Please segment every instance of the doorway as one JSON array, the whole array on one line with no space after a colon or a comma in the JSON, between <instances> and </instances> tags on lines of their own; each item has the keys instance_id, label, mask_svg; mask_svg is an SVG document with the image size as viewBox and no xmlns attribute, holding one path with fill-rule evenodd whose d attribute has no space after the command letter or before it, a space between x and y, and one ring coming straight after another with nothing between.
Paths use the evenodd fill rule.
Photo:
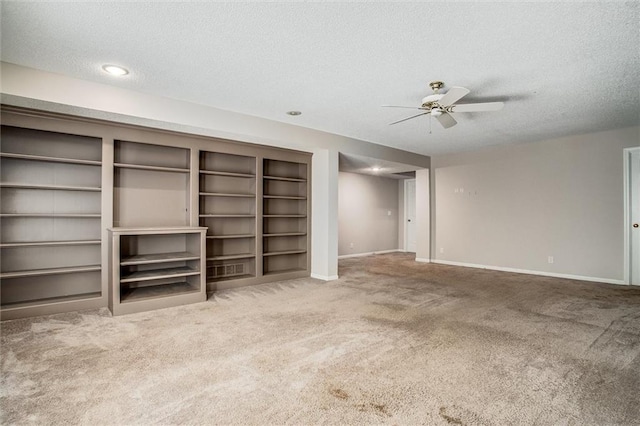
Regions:
<instances>
[{"instance_id":1,"label":"doorway","mask_svg":"<svg viewBox=\"0 0 640 426\"><path fill-rule=\"evenodd\" d=\"M404 246L405 251L415 253L417 249L416 208L416 179L408 179L404 181L405 217L405 248Z\"/></svg>"},{"instance_id":2,"label":"doorway","mask_svg":"<svg viewBox=\"0 0 640 426\"><path fill-rule=\"evenodd\" d=\"M624 150L625 202L625 282L632 285L640 285L640 148L629 148Z\"/></svg>"}]
</instances>

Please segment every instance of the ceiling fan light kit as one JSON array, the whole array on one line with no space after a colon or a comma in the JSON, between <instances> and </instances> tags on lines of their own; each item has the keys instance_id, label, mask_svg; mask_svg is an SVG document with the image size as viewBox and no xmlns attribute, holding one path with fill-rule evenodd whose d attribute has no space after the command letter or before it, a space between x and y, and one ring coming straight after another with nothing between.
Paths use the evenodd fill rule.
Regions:
<instances>
[{"instance_id":1,"label":"ceiling fan light kit","mask_svg":"<svg viewBox=\"0 0 640 426\"><path fill-rule=\"evenodd\" d=\"M429 114L437 119L440 124L446 129L452 127L457 124L456 120L451 116L451 113L496 111L502 109L504 105L502 102L476 103L474 104L454 104L459 100L468 94L471 91L463 87L453 86L444 95L438 92L445 84L441 81L433 81L428 84L435 93L427 96L422 99L421 107L413 107L386 105L384 107L392 107L416 109L423 111L419 114L390 123L391 125Z\"/></svg>"}]
</instances>

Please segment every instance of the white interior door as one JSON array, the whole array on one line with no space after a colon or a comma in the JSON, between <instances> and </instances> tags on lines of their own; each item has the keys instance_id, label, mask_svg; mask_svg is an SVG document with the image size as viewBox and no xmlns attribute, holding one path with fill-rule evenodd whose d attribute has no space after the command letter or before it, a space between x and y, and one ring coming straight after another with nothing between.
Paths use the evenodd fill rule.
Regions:
<instances>
[{"instance_id":1,"label":"white interior door","mask_svg":"<svg viewBox=\"0 0 640 426\"><path fill-rule=\"evenodd\" d=\"M408 252L416 252L417 248L416 217L416 182L414 178L410 180L405 180L405 214L406 218L405 229L406 230L405 237L405 250Z\"/></svg>"},{"instance_id":2,"label":"white interior door","mask_svg":"<svg viewBox=\"0 0 640 426\"><path fill-rule=\"evenodd\" d=\"M629 227L630 233L630 260L629 264L630 268L630 283L634 285L640 285L640 149L636 149L631 152L630 161L629 192L629 214L631 226Z\"/></svg>"}]
</instances>

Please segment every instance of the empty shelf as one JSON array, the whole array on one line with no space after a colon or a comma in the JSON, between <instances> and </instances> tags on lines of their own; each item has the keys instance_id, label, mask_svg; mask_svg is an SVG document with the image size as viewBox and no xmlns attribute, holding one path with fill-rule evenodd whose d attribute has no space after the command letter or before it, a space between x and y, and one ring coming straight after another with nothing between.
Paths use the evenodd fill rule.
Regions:
<instances>
[{"instance_id":1,"label":"empty shelf","mask_svg":"<svg viewBox=\"0 0 640 426\"><path fill-rule=\"evenodd\" d=\"M34 299L32 300L1 304L3 310L19 309L33 306L50 305L60 303L66 303L83 300L99 298L101 297L101 292L89 292L91 293L76 294L64 296L59 296L55 297Z\"/></svg>"},{"instance_id":2,"label":"empty shelf","mask_svg":"<svg viewBox=\"0 0 640 426\"><path fill-rule=\"evenodd\" d=\"M303 218L307 217L306 215L302 214L276 214L272 215L266 214L268 215L263 215L264 218Z\"/></svg>"},{"instance_id":3,"label":"empty shelf","mask_svg":"<svg viewBox=\"0 0 640 426\"><path fill-rule=\"evenodd\" d=\"M200 214L199 217L210 218L254 218L256 214Z\"/></svg>"},{"instance_id":4,"label":"empty shelf","mask_svg":"<svg viewBox=\"0 0 640 426\"><path fill-rule=\"evenodd\" d=\"M160 297L174 296L182 294L198 292L199 288L186 282L175 282L166 284L132 288L121 288L121 292L120 299L121 303L125 303L137 301L147 300Z\"/></svg>"},{"instance_id":5,"label":"empty shelf","mask_svg":"<svg viewBox=\"0 0 640 426\"><path fill-rule=\"evenodd\" d=\"M296 200L305 200L308 198L304 196L293 196L273 195L264 195L263 198L266 199L277 199Z\"/></svg>"},{"instance_id":6,"label":"empty shelf","mask_svg":"<svg viewBox=\"0 0 640 426\"><path fill-rule=\"evenodd\" d=\"M300 178L287 177L273 176L269 176L265 175L263 179L274 180L286 181L295 182L306 182L306 179Z\"/></svg>"},{"instance_id":7,"label":"empty shelf","mask_svg":"<svg viewBox=\"0 0 640 426\"><path fill-rule=\"evenodd\" d=\"M50 241L28 242L22 242L4 243L0 244L0 248L23 247L30 247L53 246L61 246L84 245L97 245L101 244L101 240L75 240L73 241Z\"/></svg>"},{"instance_id":8,"label":"empty shelf","mask_svg":"<svg viewBox=\"0 0 640 426\"><path fill-rule=\"evenodd\" d=\"M224 255L208 257L206 261L215 261L228 260L237 259L254 258L256 254L248 253L244 253L242 254Z\"/></svg>"},{"instance_id":9,"label":"empty shelf","mask_svg":"<svg viewBox=\"0 0 640 426\"><path fill-rule=\"evenodd\" d=\"M204 192L200 192L200 196L222 197L228 197L249 198L255 198L255 194L249 194L227 193L218 193Z\"/></svg>"},{"instance_id":10,"label":"empty shelf","mask_svg":"<svg viewBox=\"0 0 640 426\"><path fill-rule=\"evenodd\" d=\"M276 270L270 271L266 271L262 274L266 276L273 275L282 274L294 272L302 272L306 271L305 269L301 268L292 268L290 269Z\"/></svg>"},{"instance_id":11,"label":"empty shelf","mask_svg":"<svg viewBox=\"0 0 640 426\"><path fill-rule=\"evenodd\" d=\"M17 217L40 218L99 218L102 216L99 214L87 214L65 213L4 213L0 215L0 217L13 218L11 217L19 218Z\"/></svg>"},{"instance_id":12,"label":"empty shelf","mask_svg":"<svg viewBox=\"0 0 640 426\"><path fill-rule=\"evenodd\" d=\"M200 170L201 175L202 174L215 175L232 177L249 178L255 178L254 174L241 173L231 172L213 171L207 170Z\"/></svg>"},{"instance_id":13,"label":"empty shelf","mask_svg":"<svg viewBox=\"0 0 640 426\"><path fill-rule=\"evenodd\" d=\"M263 237L279 237L298 236L305 236L306 234L306 232L290 232L288 233L277 233L263 234Z\"/></svg>"},{"instance_id":14,"label":"empty shelf","mask_svg":"<svg viewBox=\"0 0 640 426\"><path fill-rule=\"evenodd\" d=\"M51 162L66 163L75 164L90 165L94 165L98 166L102 164L102 161L68 158L52 157L46 156L26 154L8 153L0 153L0 157L5 158L21 159L25 160L40 161Z\"/></svg>"},{"instance_id":15,"label":"empty shelf","mask_svg":"<svg viewBox=\"0 0 640 426\"><path fill-rule=\"evenodd\" d=\"M164 263L191 260L199 260L200 256L196 254L188 252L174 252L172 253L147 254L124 257L121 260L121 266L139 265L146 264Z\"/></svg>"},{"instance_id":16,"label":"empty shelf","mask_svg":"<svg viewBox=\"0 0 640 426\"><path fill-rule=\"evenodd\" d=\"M136 164L118 163L114 163L114 167L119 168L123 168L143 170L152 171L171 172L178 173L189 173L190 170L187 168L182 168L159 166L142 165Z\"/></svg>"},{"instance_id":17,"label":"empty shelf","mask_svg":"<svg viewBox=\"0 0 640 426\"><path fill-rule=\"evenodd\" d=\"M59 185L37 184L11 183L0 183L0 187L4 188L25 189L57 190L76 191L83 191L100 192L102 188L96 187L89 187L71 186Z\"/></svg>"},{"instance_id":18,"label":"empty shelf","mask_svg":"<svg viewBox=\"0 0 640 426\"><path fill-rule=\"evenodd\" d=\"M0 278L4 279L11 278L26 277L39 276L74 273L84 272L101 271L101 265L87 265L89 266L67 267L60 268L40 269L30 270L9 272L5 272L0 274Z\"/></svg>"},{"instance_id":19,"label":"empty shelf","mask_svg":"<svg viewBox=\"0 0 640 426\"><path fill-rule=\"evenodd\" d=\"M287 255L296 254L306 253L306 249L300 249L296 250L278 251L271 252L267 252L263 253L263 256L267 257L268 256Z\"/></svg>"},{"instance_id":20,"label":"empty shelf","mask_svg":"<svg viewBox=\"0 0 640 426\"><path fill-rule=\"evenodd\" d=\"M200 274L200 271L184 266L180 267L139 271L134 272L128 275L122 276L120 282L123 283L145 281L177 277L191 276Z\"/></svg>"},{"instance_id":21,"label":"empty shelf","mask_svg":"<svg viewBox=\"0 0 640 426\"><path fill-rule=\"evenodd\" d=\"M208 236L205 238L210 239L232 239L249 238L253 238L256 236L252 234L235 234L233 235L224 235Z\"/></svg>"}]
</instances>

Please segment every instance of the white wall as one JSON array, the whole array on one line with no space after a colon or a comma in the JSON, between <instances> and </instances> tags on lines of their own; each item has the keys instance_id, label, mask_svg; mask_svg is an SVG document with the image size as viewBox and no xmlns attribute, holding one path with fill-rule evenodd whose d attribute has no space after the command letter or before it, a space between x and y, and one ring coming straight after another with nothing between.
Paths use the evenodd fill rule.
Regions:
<instances>
[{"instance_id":1,"label":"white wall","mask_svg":"<svg viewBox=\"0 0 640 426\"><path fill-rule=\"evenodd\" d=\"M314 153L312 167L312 276L324 279L333 279L337 277L337 253L338 237L336 209L331 213L325 208L336 204L338 189L337 179L338 165L336 160L338 151L428 168L430 161L429 157L334 134L182 101L145 94L113 86L80 80L65 76L6 63L0 63L1 92L3 104L77 116L233 140L300 150Z\"/></svg>"},{"instance_id":2,"label":"white wall","mask_svg":"<svg viewBox=\"0 0 640 426\"><path fill-rule=\"evenodd\" d=\"M37 70L8 63L0 62L0 71L2 103L12 105L80 116L214 137L313 152L318 148L333 150L423 167L429 167L429 157L326 132L306 128L283 122L279 122L183 101L156 96L108 85L81 80L58 74Z\"/></svg>"},{"instance_id":3,"label":"white wall","mask_svg":"<svg viewBox=\"0 0 640 426\"><path fill-rule=\"evenodd\" d=\"M442 261L535 271L550 274L566 275L611 282L621 282L623 278L623 148L640 145L640 128L635 127L512 146L495 147L473 152L448 155L432 158L435 197L432 251L432 258ZM548 263L548 256L553 256L553 263Z\"/></svg>"},{"instance_id":4,"label":"white wall","mask_svg":"<svg viewBox=\"0 0 640 426\"><path fill-rule=\"evenodd\" d=\"M394 179L362 174L339 172L338 220L339 224L338 252L339 256L394 250L398 249L399 198L398 191L398 181Z\"/></svg>"}]
</instances>

